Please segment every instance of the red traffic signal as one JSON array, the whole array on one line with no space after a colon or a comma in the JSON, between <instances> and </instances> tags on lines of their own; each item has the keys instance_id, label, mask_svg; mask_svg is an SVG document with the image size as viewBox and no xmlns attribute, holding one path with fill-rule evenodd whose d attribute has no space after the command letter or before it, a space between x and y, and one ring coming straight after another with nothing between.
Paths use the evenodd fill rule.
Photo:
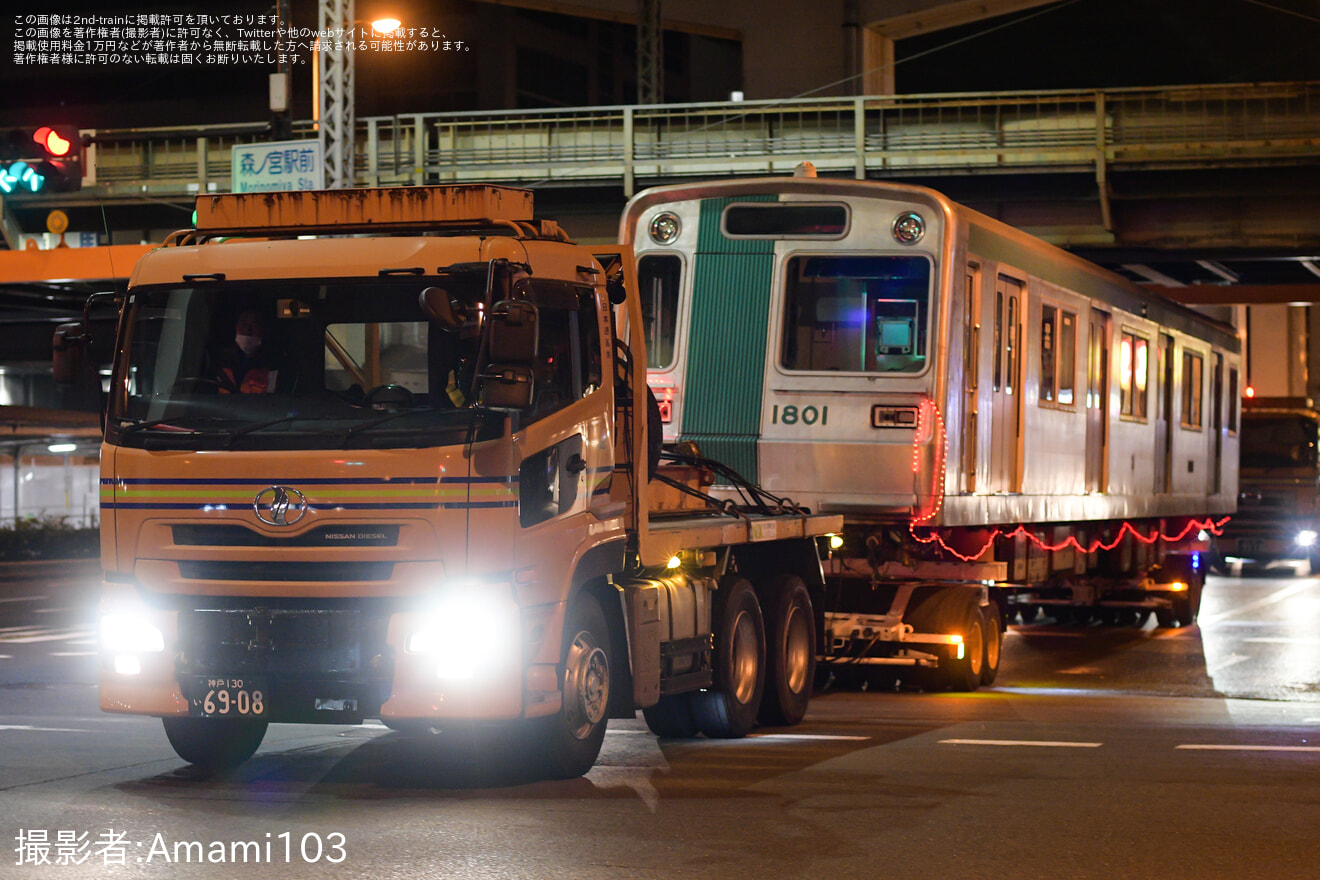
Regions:
<instances>
[{"instance_id":1,"label":"red traffic signal","mask_svg":"<svg viewBox=\"0 0 1320 880\"><path fill-rule=\"evenodd\" d=\"M32 140L45 150L50 156L58 158L66 156L70 152L74 142L61 136L58 132L48 126L42 126L33 133Z\"/></svg>"},{"instance_id":2,"label":"red traffic signal","mask_svg":"<svg viewBox=\"0 0 1320 880\"><path fill-rule=\"evenodd\" d=\"M82 145L80 133L75 126L47 126L0 128L0 195L11 193L34 193L79 190L82 183Z\"/></svg>"}]
</instances>

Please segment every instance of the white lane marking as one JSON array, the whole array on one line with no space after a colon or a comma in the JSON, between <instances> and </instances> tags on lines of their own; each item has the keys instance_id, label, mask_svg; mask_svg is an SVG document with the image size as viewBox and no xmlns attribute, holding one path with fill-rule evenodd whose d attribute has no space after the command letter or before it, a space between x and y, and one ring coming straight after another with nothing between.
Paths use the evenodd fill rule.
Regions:
<instances>
[{"instance_id":1,"label":"white lane marking","mask_svg":"<svg viewBox=\"0 0 1320 880\"><path fill-rule=\"evenodd\" d=\"M0 654L0 659L13 659L14 655L6 654Z\"/></svg>"},{"instance_id":2,"label":"white lane marking","mask_svg":"<svg viewBox=\"0 0 1320 880\"><path fill-rule=\"evenodd\" d=\"M43 600L48 597L42 595L32 595L28 596L20 596L0 598L0 603L26 602Z\"/></svg>"},{"instance_id":3,"label":"white lane marking","mask_svg":"<svg viewBox=\"0 0 1320 880\"><path fill-rule=\"evenodd\" d=\"M0 725L0 730L22 731L45 732L92 732L84 729L59 728L31 726L29 725Z\"/></svg>"},{"instance_id":4,"label":"white lane marking","mask_svg":"<svg viewBox=\"0 0 1320 880\"><path fill-rule=\"evenodd\" d=\"M865 741L872 738L868 736L846 735L782 734L748 734L747 739L780 740L823 741Z\"/></svg>"},{"instance_id":5,"label":"white lane marking","mask_svg":"<svg viewBox=\"0 0 1320 880\"><path fill-rule=\"evenodd\" d=\"M1248 611L1259 609L1282 601L1298 593L1315 588L1315 582L1307 580L1285 588L1270 595L1234 608L1228 609L1215 614L1207 615L1200 615L1198 622L1203 627L1234 617Z\"/></svg>"},{"instance_id":6,"label":"white lane marking","mask_svg":"<svg viewBox=\"0 0 1320 880\"><path fill-rule=\"evenodd\" d=\"M1250 659L1251 655L1235 655L1214 667L1207 669L1207 675L1212 677L1219 672L1227 668Z\"/></svg>"},{"instance_id":7,"label":"white lane marking","mask_svg":"<svg viewBox=\"0 0 1320 880\"><path fill-rule=\"evenodd\" d=\"M1181 750L1232 751L1302 752L1320 752L1320 746L1277 746L1255 745L1181 744L1174 748Z\"/></svg>"},{"instance_id":8,"label":"white lane marking","mask_svg":"<svg viewBox=\"0 0 1320 880\"><path fill-rule=\"evenodd\" d=\"M1057 674L1076 675L1092 675L1099 674L1103 671L1099 667L1089 666L1077 666L1069 668L1058 670Z\"/></svg>"},{"instance_id":9,"label":"white lane marking","mask_svg":"<svg viewBox=\"0 0 1320 880\"><path fill-rule=\"evenodd\" d=\"M1274 637L1258 637L1243 639L1243 641L1249 643L1276 644L1314 646L1320 646L1320 639L1310 638Z\"/></svg>"},{"instance_id":10,"label":"white lane marking","mask_svg":"<svg viewBox=\"0 0 1320 880\"><path fill-rule=\"evenodd\" d=\"M56 657L78 657L97 656L97 652L92 652L83 651L79 652L50 652L49 656Z\"/></svg>"},{"instance_id":11,"label":"white lane marking","mask_svg":"<svg viewBox=\"0 0 1320 880\"><path fill-rule=\"evenodd\" d=\"M1097 742L1053 741L996 740L974 739L948 739L939 741L940 744L1027 747L1072 748L1098 748L1104 744Z\"/></svg>"}]
</instances>

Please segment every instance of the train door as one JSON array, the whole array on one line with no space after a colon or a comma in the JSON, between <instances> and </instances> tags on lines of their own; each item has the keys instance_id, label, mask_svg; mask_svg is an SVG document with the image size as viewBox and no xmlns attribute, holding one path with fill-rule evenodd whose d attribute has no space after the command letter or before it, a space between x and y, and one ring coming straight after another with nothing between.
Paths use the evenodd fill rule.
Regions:
<instances>
[{"instance_id":1,"label":"train door","mask_svg":"<svg viewBox=\"0 0 1320 880\"><path fill-rule=\"evenodd\" d=\"M991 492L1012 493L1020 490L1021 382L1023 365L1022 348L1025 303L1024 282L1000 274L996 282L993 319L993 344L991 414L991 453L989 488Z\"/></svg>"},{"instance_id":2,"label":"train door","mask_svg":"<svg viewBox=\"0 0 1320 880\"><path fill-rule=\"evenodd\" d=\"M971 494L977 490L978 419L978 403L981 303L979 277L979 267L969 265L966 276L964 311L965 319L963 375L964 379L964 408L962 437L963 491Z\"/></svg>"},{"instance_id":3,"label":"train door","mask_svg":"<svg viewBox=\"0 0 1320 880\"><path fill-rule=\"evenodd\" d=\"M1167 493L1171 491L1172 464L1172 439L1171 416L1173 405L1174 373L1174 341L1171 335L1161 333L1158 353L1159 365L1157 372L1161 383L1158 397L1155 427L1156 433L1155 476L1154 487L1155 493Z\"/></svg>"},{"instance_id":4,"label":"train door","mask_svg":"<svg viewBox=\"0 0 1320 880\"><path fill-rule=\"evenodd\" d=\"M711 198L701 202L688 328L687 362L683 383L684 401L680 439L695 441L704 454L728 465L753 482L759 481L757 446L760 430L767 328L775 243L772 239L730 239L721 232L722 211L734 198ZM745 196L735 201L772 201L772 196Z\"/></svg>"},{"instance_id":5,"label":"train door","mask_svg":"<svg viewBox=\"0 0 1320 880\"><path fill-rule=\"evenodd\" d=\"M1222 354L1214 353L1213 358L1211 416L1212 444L1212 469L1210 477L1210 486L1211 494L1218 495L1222 490L1223 438L1222 432L1223 422L1224 393L1224 366Z\"/></svg>"},{"instance_id":6,"label":"train door","mask_svg":"<svg viewBox=\"0 0 1320 880\"><path fill-rule=\"evenodd\" d=\"M1093 308L1091 312L1088 341L1087 437L1086 442L1086 488L1088 492L1104 492L1108 486L1106 468L1109 396L1109 366L1110 314Z\"/></svg>"}]
</instances>

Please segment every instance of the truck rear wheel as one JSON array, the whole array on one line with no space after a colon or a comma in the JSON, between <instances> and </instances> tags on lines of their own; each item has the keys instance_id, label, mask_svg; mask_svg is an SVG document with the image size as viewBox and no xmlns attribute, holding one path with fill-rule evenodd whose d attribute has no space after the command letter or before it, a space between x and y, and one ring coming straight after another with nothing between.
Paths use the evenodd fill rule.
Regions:
<instances>
[{"instance_id":1,"label":"truck rear wheel","mask_svg":"<svg viewBox=\"0 0 1320 880\"><path fill-rule=\"evenodd\" d=\"M558 713L543 720L537 744L541 751L546 773L555 778L575 778L588 772L598 757L606 731L609 699L610 667L612 652L609 630L598 600L584 591L573 600L565 624L561 668L562 706Z\"/></svg>"},{"instance_id":2,"label":"truck rear wheel","mask_svg":"<svg viewBox=\"0 0 1320 880\"><path fill-rule=\"evenodd\" d=\"M799 723L806 714L814 683L816 659L815 620L809 592L800 577L788 573L772 578L762 591L766 633L766 679L758 719L763 724L790 725Z\"/></svg>"},{"instance_id":3,"label":"truck rear wheel","mask_svg":"<svg viewBox=\"0 0 1320 880\"><path fill-rule=\"evenodd\" d=\"M745 578L733 577L726 580L716 595L715 618L718 623L715 633L714 680L712 688L691 695L693 716L701 732L712 738L737 738L745 735L755 726L764 688L765 631L760 606L752 587Z\"/></svg>"},{"instance_id":4,"label":"truck rear wheel","mask_svg":"<svg viewBox=\"0 0 1320 880\"><path fill-rule=\"evenodd\" d=\"M232 768L248 760L259 748L268 726L267 722L242 719L179 717L162 718L166 735L173 749L184 760L203 769L213 771Z\"/></svg>"}]
</instances>

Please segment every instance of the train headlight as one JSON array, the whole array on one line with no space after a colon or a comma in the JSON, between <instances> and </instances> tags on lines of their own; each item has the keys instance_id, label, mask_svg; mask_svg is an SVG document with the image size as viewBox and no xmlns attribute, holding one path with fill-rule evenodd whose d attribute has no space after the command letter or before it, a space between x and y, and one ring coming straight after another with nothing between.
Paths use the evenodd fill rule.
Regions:
<instances>
[{"instance_id":1,"label":"train headlight","mask_svg":"<svg viewBox=\"0 0 1320 880\"><path fill-rule=\"evenodd\" d=\"M408 653L426 655L433 661L437 676L443 679L469 679L506 670L520 658L521 614L508 586L482 585L453 590L430 606L417 627L406 638L405 649Z\"/></svg>"},{"instance_id":2,"label":"train headlight","mask_svg":"<svg viewBox=\"0 0 1320 880\"><path fill-rule=\"evenodd\" d=\"M1318 536L1316 530L1304 529L1298 532L1295 537L1295 543L1301 547L1311 547L1316 545Z\"/></svg>"},{"instance_id":3,"label":"train headlight","mask_svg":"<svg viewBox=\"0 0 1320 880\"><path fill-rule=\"evenodd\" d=\"M649 228L650 237L659 244L670 244L676 240L681 228L678 216L669 212L665 212L656 215L651 221Z\"/></svg>"},{"instance_id":4,"label":"train headlight","mask_svg":"<svg viewBox=\"0 0 1320 880\"><path fill-rule=\"evenodd\" d=\"M891 230L895 240L904 245L913 245L919 242L925 234L926 226L923 216L915 212L909 211L898 215L893 222Z\"/></svg>"}]
</instances>

